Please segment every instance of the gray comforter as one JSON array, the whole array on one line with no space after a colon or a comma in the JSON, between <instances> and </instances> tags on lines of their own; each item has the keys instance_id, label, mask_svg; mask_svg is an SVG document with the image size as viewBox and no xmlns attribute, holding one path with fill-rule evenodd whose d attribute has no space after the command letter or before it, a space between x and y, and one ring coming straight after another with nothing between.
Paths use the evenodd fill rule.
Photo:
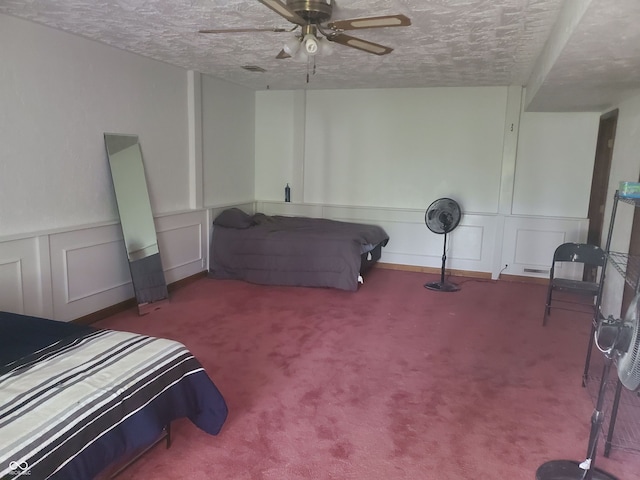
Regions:
<instances>
[{"instance_id":1,"label":"gray comforter","mask_svg":"<svg viewBox=\"0 0 640 480\"><path fill-rule=\"evenodd\" d=\"M260 284L321 287L330 287L353 291L357 290L361 266L361 254L380 244L385 246L390 238L380 226L343 222L317 218L256 215L238 223L219 221L223 214L214 221L213 237L210 248L210 277L238 279Z\"/></svg>"}]
</instances>

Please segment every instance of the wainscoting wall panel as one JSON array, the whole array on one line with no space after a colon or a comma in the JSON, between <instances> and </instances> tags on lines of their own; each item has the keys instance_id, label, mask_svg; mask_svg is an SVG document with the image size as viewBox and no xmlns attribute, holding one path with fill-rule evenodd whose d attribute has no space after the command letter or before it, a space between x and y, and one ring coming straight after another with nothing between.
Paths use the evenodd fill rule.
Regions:
<instances>
[{"instance_id":1,"label":"wainscoting wall panel","mask_svg":"<svg viewBox=\"0 0 640 480\"><path fill-rule=\"evenodd\" d=\"M44 316L52 313L50 290L47 286L50 281L50 272L48 265L40 266L40 259L44 258L45 262L48 262L48 250L45 239L38 236L20 238L6 239L0 242L0 310L36 316Z\"/></svg>"},{"instance_id":2,"label":"wainscoting wall panel","mask_svg":"<svg viewBox=\"0 0 640 480\"><path fill-rule=\"evenodd\" d=\"M589 220L576 218L533 217L465 212L459 225L447 238L447 269L465 271L490 273L495 280L503 273L514 275L547 278L553 252L558 245L565 241L585 241ZM432 233L426 226L424 220L425 209L404 209L307 204L265 201L256 201L256 210L271 215L300 215L346 221L377 224L383 227L390 236L389 244L382 251L381 262L401 265L440 268L443 251L443 235Z\"/></svg>"},{"instance_id":3,"label":"wainscoting wall panel","mask_svg":"<svg viewBox=\"0 0 640 480\"><path fill-rule=\"evenodd\" d=\"M301 215L326 218L342 221L376 224L382 226L389 235L390 241L382 251L381 262L404 265L439 268L441 264L444 240L443 235L433 233L426 227L424 219L425 209L406 209L363 207L330 206L288 203L282 202L257 202L257 210L267 214L292 215ZM493 251L491 247L496 236L496 215L464 214L459 226L447 236L447 269L487 272L492 272Z\"/></svg>"},{"instance_id":4,"label":"wainscoting wall panel","mask_svg":"<svg viewBox=\"0 0 640 480\"><path fill-rule=\"evenodd\" d=\"M115 239L107 242L62 249L62 261L66 282L66 296L63 303L70 303L79 301L115 288L122 287L130 283L128 267L124 253L122 239Z\"/></svg>"},{"instance_id":5,"label":"wainscoting wall panel","mask_svg":"<svg viewBox=\"0 0 640 480\"><path fill-rule=\"evenodd\" d=\"M162 216L156 218L156 228L163 269L168 284L206 270L207 214L206 210L199 210L178 215Z\"/></svg>"},{"instance_id":6,"label":"wainscoting wall panel","mask_svg":"<svg viewBox=\"0 0 640 480\"><path fill-rule=\"evenodd\" d=\"M567 242L586 242L588 227L588 219L566 218L511 216L505 219L504 237L502 253L502 260L504 265L509 265L503 272L507 274L548 278L554 250L561 244ZM563 275L580 275L580 269L564 266Z\"/></svg>"},{"instance_id":7,"label":"wainscoting wall panel","mask_svg":"<svg viewBox=\"0 0 640 480\"><path fill-rule=\"evenodd\" d=\"M20 313L68 321L114 305L134 297L129 268L120 225L113 223L86 225L54 232L40 232L36 234L0 239L0 309ZM195 210L161 215L155 219L159 246L167 282L171 283L201 272L205 269L207 252L208 210Z\"/></svg>"},{"instance_id":8,"label":"wainscoting wall panel","mask_svg":"<svg viewBox=\"0 0 640 480\"><path fill-rule=\"evenodd\" d=\"M120 226L114 223L82 226L62 231L0 238L0 309L14 312L65 320L77 318L132 298L133 292ZM207 267L212 220L224 209L235 206L248 213L261 212L266 214L299 215L382 225L390 236L390 242L382 251L381 262L400 265L440 268L444 236L431 233L424 223L424 210L306 204L257 201L161 215L155 219L164 271L168 284L204 271ZM495 279L502 273L513 275L546 278L554 249L564 241L585 241L588 224L587 219L465 213L459 226L448 237L447 268L451 270L488 273Z\"/></svg>"},{"instance_id":9,"label":"wainscoting wall panel","mask_svg":"<svg viewBox=\"0 0 640 480\"><path fill-rule=\"evenodd\" d=\"M75 230L52 234L50 238L51 262L53 293L53 315L55 319L68 321L121 302L134 296L120 224L107 224L109 225L91 226Z\"/></svg>"},{"instance_id":10,"label":"wainscoting wall panel","mask_svg":"<svg viewBox=\"0 0 640 480\"><path fill-rule=\"evenodd\" d=\"M2 285L0 292L0 309L5 310L10 310L15 312L24 313L25 309L23 290L22 259L5 259L0 265L0 285Z\"/></svg>"}]
</instances>

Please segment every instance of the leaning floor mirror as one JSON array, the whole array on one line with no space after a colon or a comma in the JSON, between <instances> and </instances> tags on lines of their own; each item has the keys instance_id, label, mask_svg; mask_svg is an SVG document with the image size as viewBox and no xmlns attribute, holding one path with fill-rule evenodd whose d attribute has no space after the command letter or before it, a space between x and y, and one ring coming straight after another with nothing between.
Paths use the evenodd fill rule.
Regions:
<instances>
[{"instance_id":1,"label":"leaning floor mirror","mask_svg":"<svg viewBox=\"0 0 640 480\"><path fill-rule=\"evenodd\" d=\"M162 302L168 299L168 293L160 256L145 175L141 149L137 135L117 134L104 133L104 137L111 174L130 270L132 281L140 316L160 306Z\"/></svg>"}]
</instances>

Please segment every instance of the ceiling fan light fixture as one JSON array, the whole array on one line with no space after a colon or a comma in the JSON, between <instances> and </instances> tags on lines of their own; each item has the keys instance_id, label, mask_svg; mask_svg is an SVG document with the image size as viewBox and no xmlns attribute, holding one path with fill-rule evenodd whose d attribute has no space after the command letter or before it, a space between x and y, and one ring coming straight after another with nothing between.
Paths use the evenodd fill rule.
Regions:
<instances>
[{"instance_id":1,"label":"ceiling fan light fixture","mask_svg":"<svg viewBox=\"0 0 640 480\"><path fill-rule=\"evenodd\" d=\"M266 31L291 33L300 28L295 38L285 42L282 50L276 55L275 59L284 59L291 58L295 61L309 62L310 57L317 55L331 55L335 43L377 55L385 55L392 52L393 48L353 37L344 33L347 30L371 29L385 27L407 26L411 25L411 21L407 16L400 14L330 21L334 4L333 0L257 0L262 4L295 25L292 29L277 28L236 28L228 29L200 30L199 33L212 33Z\"/></svg>"},{"instance_id":2,"label":"ceiling fan light fixture","mask_svg":"<svg viewBox=\"0 0 640 480\"><path fill-rule=\"evenodd\" d=\"M292 60L296 62L302 63L306 63L308 61L309 57L304 48L299 48L296 54L292 56Z\"/></svg>"},{"instance_id":3,"label":"ceiling fan light fixture","mask_svg":"<svg viewBox=\"0 0 640 480\"><path fill-rule=\"evenodd\" d=\"M319 48L319 54L323 56L328 56L332 54L334 50L334 48L333 43L326 38L322 38L318 40Z\"/></svg>"},{"instance_id":4,"label":"ceiling fan light fixture","mask_svg":"<svg viewBox=\"0 0 640 480\"><path fill-rule=\"evenodd\" d=\"M318 39L312 34L308 34L304 36L303 41L305 52L309 55L313 56L317 54L319 49Z\"/></svg>"},{"instance_id":5,"label":"ceiling fan light fixture","mask_svg":"<svg viewBox=\"0 0 640 480\"><path fill-rule=\"evenodd\" d=\"M298 37L294 37L285 42L283 49L286 53L293 57L299 51L300 47L300 40Z\"/></svg>"}]
</instances>

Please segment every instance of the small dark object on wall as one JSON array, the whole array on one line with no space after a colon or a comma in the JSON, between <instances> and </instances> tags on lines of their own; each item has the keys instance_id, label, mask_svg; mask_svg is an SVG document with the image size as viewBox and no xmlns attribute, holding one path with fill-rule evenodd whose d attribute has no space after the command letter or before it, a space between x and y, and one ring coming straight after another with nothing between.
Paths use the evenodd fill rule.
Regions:
<instances>
[{"instance_id":1,"label":"small dark object on wall","mask_svg":"<svg viewBox=\"0 0 640 480\"><path fill-rule=\"evenodd\" d=\"M287 182L285 189L285 202L290 202L290 187L288 183Z\"/></svg>"}]
</instances>

